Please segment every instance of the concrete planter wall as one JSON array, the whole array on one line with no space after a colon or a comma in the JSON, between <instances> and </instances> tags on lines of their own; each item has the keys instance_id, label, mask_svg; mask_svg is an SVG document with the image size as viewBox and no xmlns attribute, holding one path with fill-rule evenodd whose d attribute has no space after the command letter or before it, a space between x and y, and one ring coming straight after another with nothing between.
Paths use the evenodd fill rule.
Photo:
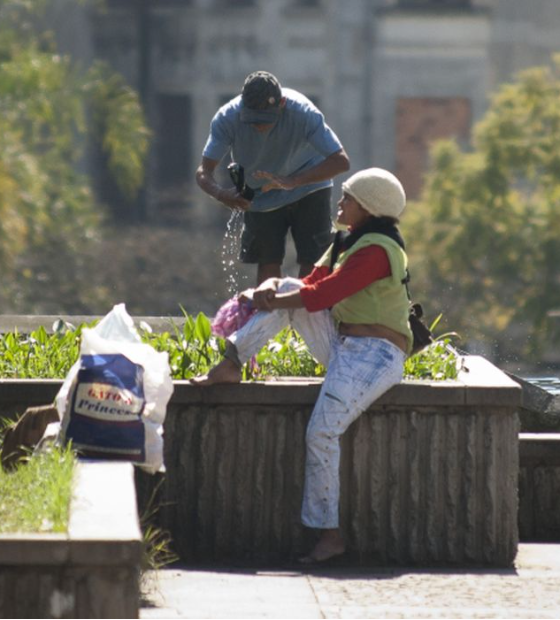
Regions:
<instances>
[{"instance_id":1,"label":"concrete planter wall","mask_svg":"<svg viewBox=\"0 0 560 620\"><path fill-rule=\"evenodd\" d=\"M467 358L467 369L458 382L407 382L395 387L356 421L343 438L341 522L348 539L350 556L363 563L426 565L474 565L507 566L513 562L518 544L518 408L521 388L482 358ZM163 526L169 529L180 557L186 562L239 561L286 561L308 549L312 535L299 524L305 452L304 438L307 421L319 389L318 382L295 381L221 386L202 388L178 382L167 416L165 431L167 472L161 498Z\"/></svg>"},{"instance_id":2,"label":"concrete planter wall","mask_svg":"<svg viewBox=\"0 0 560 620\"><path fill-rule=\"evenodd\" d=\"M522 540L560 541L560 511L555 509L560 492L560 437L542 453L543 444L518 433L517 410L521 396L517 385L482 358L467 357L468 371L456 383L406 382L394 388L352 426L343 441L343 490L342 517L353 553L359 560L383 563L405 562L442 564L465 563L507 564L516 551L516 512ZM299 525L305 427L319 388L318 382L300 381L199 388L176 381L166 423L166 477L160 492L160 525L169 529L181 558L187 562L213 562L231 558L253 561L288 559L307 549L313 535ZM0 416L11 415L29 406L52 402L62 382L58 381L4 381L0 381ZM136 474L142 504L154 487L154 477ZM522 421L522 432L534 430ZM517 506L519 470L519 511ZM557 456L551 461L551 449Z\"/></svg>"},{"instance_id":3,"label":"concrete planter wall","mask_svg":"<svg viewBox=\"0 0 560 620\"><path fill-rule=\"evenodd\" d=\"M560 433L521 433L520 438L520 460L521 464L520 481L520 507L519 516L520 536L525 540L544 542L560 542Z\"/></svg>"},{"instance_id":4,"label":"concrete planter wall","mask_svg":"<svg viewBox=\"0 0 560 620\"><path fill-rule=\"evenodd\" d=\"M141 536L138 523L132 466L125 463L80 463L78 467L75 495L72 503L69 530L66 535L43 534L27 535L0 535L0 618L139 618L139 571L141 555Z\"/></svg>"}]
</instances>

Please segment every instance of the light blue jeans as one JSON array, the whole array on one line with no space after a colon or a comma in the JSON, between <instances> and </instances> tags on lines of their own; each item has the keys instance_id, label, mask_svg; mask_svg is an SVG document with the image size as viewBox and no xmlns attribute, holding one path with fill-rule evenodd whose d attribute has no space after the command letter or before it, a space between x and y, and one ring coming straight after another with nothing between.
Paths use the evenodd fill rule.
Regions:
<instances>
[{"instance_id":1,"label":"light blue jeans","mask_svg":"<svg viewBox=\"0 0 560 620\"><path fill-rule=\"evenodd\" d=\"M303 309L257 312L241 330L228 338L236 347L240 363L244 363L282 329L290 324L302 336L313 356L328 369L307 428L306 439L307 448L304 491L302 510L302 523L309 527L327 529L339 527L339 486L340 437L355 419L387 390L402 380L405 353L387 340L375 338L342 336L337 331L331 315L327 310L311 313ZM278 292L285 292L301 287L301 281L291 278L283 278Z\"/></svg>"}]
</instances>

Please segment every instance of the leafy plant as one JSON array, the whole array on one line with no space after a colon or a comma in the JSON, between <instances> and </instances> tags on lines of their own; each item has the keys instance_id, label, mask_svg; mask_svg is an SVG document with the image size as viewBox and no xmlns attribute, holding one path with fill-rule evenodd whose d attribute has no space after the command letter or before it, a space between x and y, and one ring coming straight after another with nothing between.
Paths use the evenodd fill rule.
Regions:
<instances>
[{"instance_id":1,"label":"leafy plant","mask_svg":"<svg viewBox=\"0 0 560 620\"><path fill-rule=\"evenodd\" d=\"M140 332L144 341L159 351L167 352L169 356L169 362L173 379L187 379L196 375L205 373L220 360L225 350L225 343L223 339L212 336L210 319L200 312L195 318L183 309L184 321L182 331L176 324L172 322L172 332L166 332L154 334L148 326L141 326Z\"/></svg>"},{"instance_id":2,"label":"leafy plant","mask_svg":"<svg viewBox=\"0 0 560 620\"><path fill-rule=\"evenodd\" d=\"M0 378L64 378L79 356L82 329L92 327L93 323L76 326L59 320L54 324L52 334L42 326L25 336L15 331L0 336ZM225 350L225 340L212 335L210 319L202 313L195 316L190 315L183 310L184 320L182 328L170 319L170 331L155 334L147 324L139 325L139 332L143 340L159 351L168 353L172 379L188 379L194 376L206 373L221 360ZM287 328L270 341L243 369L243 379L248 380L262 380L268 377L288 376L295 377L320 377L325 375L325 368L312 357L304 342L294 330ZM441 335L435 344L407 360L405 367L405 376L412 378L451 379L456 377L457 355L449 345L456 334L448 333ZM441 317L437 317L430 329L434 331Z\"/></svg>"},{"instance_id":3,"label":"leafy plant","mask_svg":"<svg viewBox=\"0 0 560 620\"><path fill-rule=\"evenodd\" d=\"M98 145L107 160L109 174L126 198L135 197L142 184L150 136L138 94L105 65L98 63L87 69L79 66L67 55L59 54L53 34L45 29L45 11L56 9L54 0L0 0L0 133L2 144L0 151L0 265L3 275L0 285L0 305L32 308L56 291L57 305L73 298L74 312L82 312L79 306L86 306L106 293L101 286L95 291L83 286L92 265L85 264L84 247L91 247L100 235L106 209L97 203L94 194L94 181L79 171L86 151L93 144Z\"/></svg>"},{"instance_id":4,"label":"leafy plant","mask_svg":"<svg viewBox=\"0 0 560 620\"><path fill-rule=\"evenodd\" d=\"M56 323L54 333L50 334L41 326L28 335L22 335L16 331L3 334L0 338L0 376L4 378L64 378L79 356L80 338L83 325L76 328L72 325L61 322Z\"/></svg>"},{"instance_id":5,"label":"leafy plant","mask_svg":"<svg viewBox=\"0 0 560 620\"><path fill-rule=\"evenodd\" d=\"M405 377L412 379L452 380L457 378L460 368L460 359L451 347L451 342L449 338L443 338L437 340L422 351L406 360L404 372Z\"/></svg>"},{"instance_id":6,"label":"leafy plant","mask_svg":"<svg viewBox=\"0 0 560 620\"><path fill-rule=\"evenodd\" d=\"M405 363L404 370L404 376L411 379L452 380L457 378L461 365L461 358L457 351L453 348L452 343L453 339L460 338L456 332L447 332L436 337L433 343L415 355L408 358ZM442 318L440 313L428 328L434 334Z\"/></svg>"},{"instance_id":7,"label":"leafy plant","mask_svg":"<svg viewBox=\"0 0 560 620\"><path fill-rule=\"evenodd\" d=\"M161 506L158 496L164 479L160 479L153 489L146 506L140 518L140 522L143 538L143 549L141 565L141 575L142 589L147 589L148 585L147 581L148 571L155 571L175 562L179 559L171 547L172 540L168 532L157 526L157 514Z\"/></svg>"},{"instance_id":8,"label":"leafy plant","mask_svg":"<svg viewBox=\"0 0 560 620\"><path fill-rule=\"evenodd\" d=\"M255 364L252 368L253 372L253 378L263 378L267 376L296 376L307 377L321 376L325 374L325 368L313 358L304 342L293 329L287 328L271 341L256 355Z\"/></svg>"}]
</instances>

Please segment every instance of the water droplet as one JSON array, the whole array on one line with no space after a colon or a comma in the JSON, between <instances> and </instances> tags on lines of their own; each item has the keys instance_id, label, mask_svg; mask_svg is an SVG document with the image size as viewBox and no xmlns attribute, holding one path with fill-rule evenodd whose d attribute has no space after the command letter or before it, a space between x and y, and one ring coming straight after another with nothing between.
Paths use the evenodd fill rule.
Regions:
<instances>
[{"instance_id":1,"label":"water droplet","mask_svg":"<svg viewBox=\"0 0 560 620\"><path fill-rule=\"evenodd\" d=\"M228 294L234 296L247 286L247 277L240 273L237 262L241 246L241 236L243 224L243 214L239 211L233 211L227 224L222 247L222 264L227 286Z\"/></svg>"}]
</instances>

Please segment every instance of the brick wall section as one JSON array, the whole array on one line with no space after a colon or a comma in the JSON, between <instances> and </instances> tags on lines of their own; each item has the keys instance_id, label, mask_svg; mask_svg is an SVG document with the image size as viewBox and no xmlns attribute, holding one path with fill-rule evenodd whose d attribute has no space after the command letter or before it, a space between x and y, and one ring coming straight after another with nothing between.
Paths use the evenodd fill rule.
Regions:
<instances>
[{"instance_id":1,"label":"brick wall section","mask_svg":"<svg viewBox=\"0 0 560 620\"><path fill-rule=\"evenodd\" d=\"M449 138L468 139L471 125L471 105L468 99L460 97L454 98L401 98L397 101L396 118L396 171L404 186L408 197L414 199L418 198L422 187L423 177L429 166L429 150L432 143L438 139Z\"/></svg>"}]
</instances>

